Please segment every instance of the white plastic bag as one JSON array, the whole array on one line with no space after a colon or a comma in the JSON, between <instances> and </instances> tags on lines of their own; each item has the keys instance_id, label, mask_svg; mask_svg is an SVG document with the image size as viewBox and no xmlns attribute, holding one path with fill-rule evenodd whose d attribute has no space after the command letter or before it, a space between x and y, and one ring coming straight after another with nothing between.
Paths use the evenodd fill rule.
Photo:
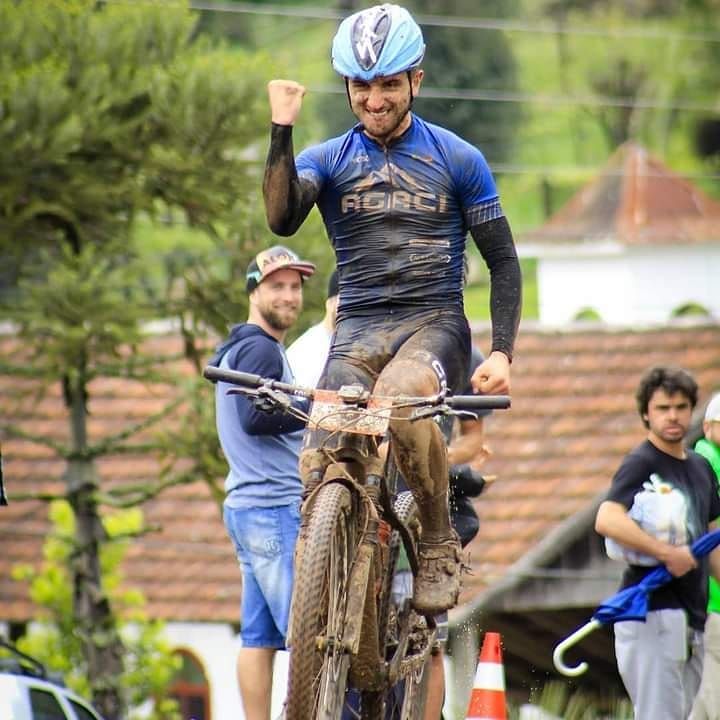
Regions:
<instances>
[{"instance_id":1,"label":"white plastic bag","mask_svg":"<svg viewBox=\"0 0 720 720\"><path fill-rule=\"evenodd\" d=\"M635 496L629 515L644 531L658 539L673 545L682 545L688 543L687 520L687 505L685 496L682 492L665 481L656 473L652 473L648 481L643 484L643 490ZM632 565L653 566L660 564L657 559L626 547L607 537L605 543L607 555L612 559L626 562Z\"/></svg>"}]
</instances>

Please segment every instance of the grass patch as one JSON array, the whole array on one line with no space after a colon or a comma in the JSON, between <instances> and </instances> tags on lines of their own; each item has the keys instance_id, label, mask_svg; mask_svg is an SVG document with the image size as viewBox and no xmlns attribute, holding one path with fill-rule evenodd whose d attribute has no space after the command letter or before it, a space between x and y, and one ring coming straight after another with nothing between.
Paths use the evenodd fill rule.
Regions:
<instances>
[{"instance_id":1,"label":"grass patch","mask_svg":"<svg viewBox=\"0 0 720 720\"><path fill-rule=\"evenodd\" d=\"M523 295L522 320L538 320L538 298L536 272L536 261L532 259L521 259L520 261L523 278ZM482 321L490 319L489 306L489 284L485 282L480 282L466 286L464 294L465 310L467 318L471 321Z\"/></svg>"}]
</instances>

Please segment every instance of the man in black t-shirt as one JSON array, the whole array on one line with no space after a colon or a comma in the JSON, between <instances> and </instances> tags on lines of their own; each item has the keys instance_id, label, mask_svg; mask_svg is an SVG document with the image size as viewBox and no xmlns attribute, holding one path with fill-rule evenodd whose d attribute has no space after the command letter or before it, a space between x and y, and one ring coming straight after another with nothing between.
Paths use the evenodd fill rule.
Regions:
<instances>
[{"instance_id":1,"label":"man in black t-shirt","mask_svg":"<svg viewBox=\"0 0 720 720\"><path fill-rule=\"evenodd\" d=\"M657 565L664 564L674 579L650 594L649 609L645 622L623 621L615 623L615 652L619 671L634 707L635 717L639 719L685 720L699 686L702 668L702 642L706 615L708 572L720 577L720 547L704 558L695 559L689 547L694 540L717 526L720 508L713 472L707 460L684 445L698 391L696 381L684 369L657 366L645 372L636 394L638 411L648 432L647 439L626 456L614 477L607 497L598 510L595 528L605 538L608 556L628 562L621 587L634 586Z\"/></svg>"}]
</instances>

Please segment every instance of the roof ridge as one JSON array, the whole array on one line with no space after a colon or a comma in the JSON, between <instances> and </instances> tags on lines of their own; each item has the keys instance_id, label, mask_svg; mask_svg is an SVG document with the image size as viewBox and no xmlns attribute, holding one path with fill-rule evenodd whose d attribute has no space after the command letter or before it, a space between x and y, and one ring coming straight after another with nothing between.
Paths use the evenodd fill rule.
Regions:
<instances>
[{"instance_id":1,"label":"roof ridge","mask_svg":"<svg viewBox=\"0 0 720 720\"><path fill-rule=\"evenodd\" d=\"M539 227L520 236L521 242L590 240L595 242L612 238L626 245L673 241L680 242L720 239L720 203L686 178L674 171L662 160L635 141L626 141L615 150L597 173Z\"/></svg>"}]
</instances>

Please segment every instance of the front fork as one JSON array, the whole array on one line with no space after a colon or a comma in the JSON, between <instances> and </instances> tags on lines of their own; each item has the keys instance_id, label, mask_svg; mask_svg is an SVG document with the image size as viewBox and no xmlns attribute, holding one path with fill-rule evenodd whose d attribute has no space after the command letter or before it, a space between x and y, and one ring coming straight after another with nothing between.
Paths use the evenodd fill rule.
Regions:
<instances>
[{"instance_id":1,"label":"front fork","mask_svg":"<svg viewBox=\"0 0 720 720\"><path fill-rule=\"evenodd\" d=\"M301 523L295 558L296 568L300 564L305 541L305 535L316 494L323 485L336 482L346 485L359 501L354 502L353 511L357 513L359 532L357 550L352 562L348 583L342 643L343 649L351 655L351 682L359 689L375 689L381 687L384 664L378 622L378 600L390 560L390 525L382 517L381 496L383 461L377 456L365 456L349 462L332 461L327 454L317 450L304 450L300 459L300 472L304 487ZM292 642L292 621L288 641Z\"/></svg>"}]
</instances>

